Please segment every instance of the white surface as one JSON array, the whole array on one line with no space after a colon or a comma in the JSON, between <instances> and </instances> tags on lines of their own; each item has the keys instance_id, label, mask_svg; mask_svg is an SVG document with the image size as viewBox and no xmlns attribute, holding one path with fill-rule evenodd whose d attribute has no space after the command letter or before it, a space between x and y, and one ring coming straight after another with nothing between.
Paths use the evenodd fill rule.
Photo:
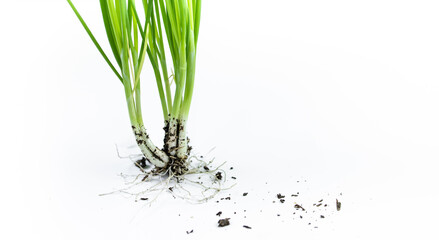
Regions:
<instances>
[{"instance_id":1,"label":"white surface","mask_svg":"<svg viewBox=\"0 0 439 240\"><path fill-rule=\"evenodd\" d=\"M231 194L237 203L191 205L165 196L150 208L118 195L103 197L97 195L121 186L124 182L117 174L133 172L132 164L116 156L114 144L126 142L132 139L121 86L100 57L65 1L21 1L5 2L0 10L2 85L0 89L1 118L0 231L0 239L151 239L155 237L166 239L240 239L274 239L278 237L309 239L438 239L436 227L438 213L437 168L439 140L439 71L438 2L429 1L204 1L199 47L195 95L190 120L190 136L197 151L203 153L216 146L214 153L218 162L227 161L238 181L236 188L223 193L223 197ZM305 205L322 199L332 200L342 191L342 210L318 222L318 230L307 226L305 222L292 219L292 201L289 197L284 205L271 203L277 193L291 194L300 189ZM145 119L155 143L161 142L160 106L150 69L143 76ZM108 50L97 2L76 0L77 7L104 46ZM216 213L221 210L232 219L232 225L222 229L216 227ZM243 224L253 226L252 230L242 229ZM246 198L240 197L243 192L250 192ZM188 235L184 232L192 229L195 233ZM244 208L248 213L244 220Z\"/></svg>"}]
</instances>

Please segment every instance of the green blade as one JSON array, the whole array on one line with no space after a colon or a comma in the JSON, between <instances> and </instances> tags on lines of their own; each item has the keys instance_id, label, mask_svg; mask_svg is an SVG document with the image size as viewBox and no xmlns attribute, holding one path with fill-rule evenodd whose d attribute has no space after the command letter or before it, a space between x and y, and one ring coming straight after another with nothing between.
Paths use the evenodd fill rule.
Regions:
<instances>
[{"instance_id":1,"label":"green blade","mask_svg":"<svg viewBox=\"0 0 439 240\"><path fill-rule=\"evenodd\" d=\"M72 9L75 13L75 14L83 26L86 31L98 50L101 54L107 63L119 79L123 84L123 80L121 76L115 68L103 50L100 46L96 39L90 30L81 16L71 1L72 0L67 0Z\"/></svg>"},{"instance_id":2,"label":"green blade","mask_svg":"<svg viewBox=\"0 0 439 240\"><path fill-rule=\"evenodd\" d=\"M143 36L143 34L144 34L142 25L135 6L134 1L135 0L131 0L129 1L133 1L132 5L131 3L132 10L134 13L134 15L136 19L138 26L139 30Z\"/></svg>"},{"instance_id":3,"label":"green blade","mask_svg":"<svg viewBox=\"0 0 439 240\"><path fill-rule=\"evenodd\" d=\"M142 34L142 41L141 48L138 60L138 66L139 66L136 72L136 78L134 82L134 88L135 90L138 85L140 80L140 74L142 70L145 57L147 49L147 35L146 37L147 32L147 28L149 20L152 14L153 4L153 0L149 0L151 1L147 4L146 18L145 23L144 34Z\"/></svg>"},{"instance_id":4,"label":"green blade","mask_svg":"<svg viewBox=\"0 0 439 240\"><path fill-rule=\"evenodd\" d=\"M108 6L108 1L106 0L100 0L102 13L105 27L108 39L114 56L120 68L122 67L121 62L119 50L117 46L117 44L115 40L115 33L111 22L110 17Z\"/></svg>"},{"instance_id":5,"label":"green blade","mask_svg":"<svg viewBox=\"0 0 439 240\"><path fill-rule=\"evenodd\" d=\"M163 24L165 29L166 36L168 41L168 43L173 61L175 61L176 57L176 48L174 44L174 38L172 34L172 30L170 26L170 20L168 16L166 8L164 3L163 0L159 0L160 5L160 9L163 20Z\"/></svg>"},{"instance_id":6,"label":"green blade","mask_svg":"<svg viewBox=\"0 0 439 240\"><path fill-rule=\"evenodd\" d=\"M194 5L195 10L194 23L194 35L195 47L197 46L198 38L199 29L200 25L201 9L201 1L203 0L196 0L196 8Z\"/></svg>"}]
</instances>

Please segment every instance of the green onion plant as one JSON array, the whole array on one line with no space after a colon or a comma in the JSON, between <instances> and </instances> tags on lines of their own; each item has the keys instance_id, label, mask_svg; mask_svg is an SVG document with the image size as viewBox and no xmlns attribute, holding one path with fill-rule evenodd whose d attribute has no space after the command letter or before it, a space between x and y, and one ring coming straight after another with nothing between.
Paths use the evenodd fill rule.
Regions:
<instances>
[{"instance_id":1,"label":"green onion plant","mask_svg":"<svg viewBox=\"0 0 439 240\"><path fill-rule=\"evenodd\" d=\"M140 19L135 0L100 0L100 6L107 37L114 59L110 60L75 7L71 0L67 0L77 17L102 56L123 86L127 104L129 116L136 141L145 158L160 171L169 171L178 176L188 171L187 161L190 151L186 129L193 92L195 75L197 45L200 22L201 0L142 0L141 8L143 8L145 19ZM158 148L150 139L143 122L141 103L141 75L145 59L149 59L154 73L162 107L165 129L164 145L162 149ZM169 75L168 64L172 64L175 74ZM174 77L175 87L171 85L171 77ZM171 62L168 62L166 53L170 54Z\"/></svg>"}]
</instances>

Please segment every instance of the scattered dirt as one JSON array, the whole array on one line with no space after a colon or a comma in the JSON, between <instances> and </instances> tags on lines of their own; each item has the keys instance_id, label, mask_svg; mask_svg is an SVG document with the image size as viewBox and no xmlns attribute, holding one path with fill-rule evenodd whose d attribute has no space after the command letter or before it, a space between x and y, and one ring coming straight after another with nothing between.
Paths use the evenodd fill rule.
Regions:
<instances>
[{"instance_id":1,"label":"scattered dirt","mask_svg":"<svg viewBox=\"0 0 439 240\"><path fill-rule=\"evenodd\" d=\"M281 208L274 211L280 210L278 213L274 212L275 216L271 215L271 216L280 220L283 222L289 219L299 221L303 224L308 224L312 228L318 228L317 224L319 221L326 222L326 220L321 220L328 218L337 211L340 211L341 207L341 202L337 199L335 199L336 211L333 209L333 200L328 201L324 199L316 199L319 201L305 201L302 199L303 193L299 196L300 192L286 193L279 193L275 195L269 191L267 196L258 199L265 202L273 200L273 203L277 203L278 201L284 205L273 204L271 208ZM237 180L235 176L226 175L224 171L218 168L214 169L207 161L205 165L199 165L198 170L203 173L210 174L209 181L218 184L226 183L232 179ZM218 227L230 226L230 218L219 218L225 217L222 211L218 211L216 215L218 218ZM240 209L234 209L233 214L243 221L247 218L246 210ZM235 195L228 194L228 196L219 197L214 200L212 199L215 203L220 203L220 201L229 200ZM169 193L174 194L178 193L179 189L177 186L169 187L168 185L165 189ZM251 191L241 192L242 196L255 200L255 194L249 194ZM147 162L146 159L140 159L135 163L142 168L146 166ZM144 201L151 201L152 198L143 197L141 198L136 198ZM203 184L204 179L193 182L197 184ZM289 195L294 198L294 201L286 201ZM238 197L234 199L234 204L239 203L240 198ZM308 181L301 180L296 182L303 184ZM252 229L252 227L245 225L241 225L247 229ZM186 231L187 234L191 234L195 230ZM337 193L338 197L341 198L342 193ZM241 205L231 205L236 207ZM233 170L232 166L229 170ZM232 182L236 184L236 180Z\"/></svg>"},{"instance_id":2,"label":"scattered dirt","mask_svg":"<svg viewBox=\"0 0 439 240\"><path fill-rule=\"evenodd\" d=\"M300 210L305 211L305 207L304 209L301 205L298 204L295 204L294 208L295 207L297 209L302 209Z\"/></svg>"},{"instance_id":3,"label":"scattered dirt","mask_svg":"<svg viewBox=\"0 0 439 240\"><path fill-rule=\"evenodd\" d=\"M218 222L218 227L224 227L230 225L230 218L226 218L224 219L220 219Z\"/></svg>"},{"instance_id":4,"label":"scattered dirt","mask_svg":"<svg viewBox=\"0 0 439 240\"><path fill-rule=\"evenodd\" d=\"M306 210L304 206L308 206L305 202L304 205L300 203L295 203L292 205L293 209L300 210L305 215L299 215L299 219L306 220L305 224L307 223L313 228L319 228L315 225L308 221L312 220L317 222L319 218L320 219L326 219L326 214L324 215L322 214L324 210L327 214L328 213L326 208L318 208L322 206L327 207L328 205L323 198L315 203L313 203L311 209ZM222 227L230 225L230 218L225 218L218 221L218 227ZM286 204L286 207L291 206L286 203L285 195L279 193L274 197L281 202ZM339 211L341 206L341 202L336 199L337 212ZM295 197L300 200L299 196L299 192L290 195L291 197ZM285 218L285 215L281 213L275 215L280 218ZM220 200L230 200L232 197L225 197ZM249 192L244 192L241 196L248 196ZM247 229L251 229L252 228L246 225L242 226ZM222 214L222 212L218 212L216 215L220 217ZM296 211L291 214L296 215ZM244 220L248 216L243 216ZM244 214L247 210L243 210ZM233 214L237 214L236 210ZM273 201L274 204L277 201Z\"/></svg>"},{"instance_id":5,"label":"scattered dirt","mask_svg":"<svg viewBox=\"0 0 439 240\"><path fill-rule=\"evenodd\" d=\"M336 201L336 207L337 211L340 211L341 207L341 203L337 198Z\"/></svg>"}]
</instances>

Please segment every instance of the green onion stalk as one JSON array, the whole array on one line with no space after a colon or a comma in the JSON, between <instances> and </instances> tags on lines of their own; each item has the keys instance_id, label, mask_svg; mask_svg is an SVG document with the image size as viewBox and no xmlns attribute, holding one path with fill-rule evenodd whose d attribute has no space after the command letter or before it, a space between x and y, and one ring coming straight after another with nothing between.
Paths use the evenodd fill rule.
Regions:
<instances>
[{"instance_id":1,"label":"green onion stalk","mask_svg":"<svg viewBox=\"0 0 439 240\"><path fill-rule=\"evenodd\" d=\"M67 0L77 17L102 56L116 76L123 85L132 129L137 143L145 158L159 170L164 171L171 171L176 175L183 174L188 170L187 161L191 149L188 145L187 129L186 129L193 93L195 74L197 44L200 21L201 0L142 0L145 19L141 20L137 11L135 0L100 0L100 6L107 36L118 69L114 66L101 47L83 19L71 1ZM151 140L144 125L141 104L141 74L146 57L148 57L154 73L161 104L165 126L164 146L161 150ZM170 53L175 74L169 75L166 54L167 50ZM171 89L171 76L174 80L176 86Z\"/></svg>"}]
</instances>

